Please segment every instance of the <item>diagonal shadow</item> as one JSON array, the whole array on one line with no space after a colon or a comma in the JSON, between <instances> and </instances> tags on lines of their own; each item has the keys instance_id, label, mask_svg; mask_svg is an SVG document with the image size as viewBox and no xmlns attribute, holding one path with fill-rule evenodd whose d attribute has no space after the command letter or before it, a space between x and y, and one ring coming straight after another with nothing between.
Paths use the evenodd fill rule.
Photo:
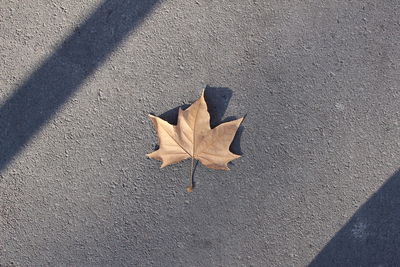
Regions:
<instances>
[{"instance_id":1,"label":"diagonal shadow","mask_svg":"<svg viewBox=\"0 0 400 267\"><path fill-rule=\"evenodd\" d=\"M400 169L395 174L391 176L385 184L357 211L347 223L330 241L314 259L310 264L309 267L320 266L399 266L400 258Z\"/></svg>"},{"instance_id":2,"label":"diagonal shadow","mask_svg":"<svg viewBox=\"0 0 400 267\"><path fill-rule=\"evenodd\" d=\"M118 45L145 17L157 4L158 0L106 0L78 27L71 34L44 62L6 101L0 109L0 173L14 157L56 112L91 74L100 66Z\"/></svg>"}]
</instances>

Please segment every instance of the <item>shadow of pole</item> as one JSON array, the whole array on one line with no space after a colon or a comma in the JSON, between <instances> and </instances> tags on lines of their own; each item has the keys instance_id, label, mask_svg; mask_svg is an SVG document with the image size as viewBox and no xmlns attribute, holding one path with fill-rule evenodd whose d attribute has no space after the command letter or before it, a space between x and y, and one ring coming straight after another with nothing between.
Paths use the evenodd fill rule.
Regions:
<instances>
[{"instance_id":1,"label":"shadow of pole","mask_svg":"<svg viewBox=\"0 0 400 267\"><path fill-rule=\"evenodd\" d=\"M92 74L106 59L118 45L145 17L152 9L159 0L142 1L138 0L107 0L96 9L56 50L29 78L24 84L20 86L0 108L0 173L15 156L40 129L56 112L80 86L88 76Z\"/></svg>"},{"instance_id":2,"label":"shadow of pole","mask_svg":"<svg viewBox=\"0 0 400 267\"><path fill-rule=\"evenodd\" d=\"M323 266L398 266L400 259L400 170L388 179L388 180L352 217L346 224L328 243L309 265L310 267Z\"/></svg>"}]
</instances>

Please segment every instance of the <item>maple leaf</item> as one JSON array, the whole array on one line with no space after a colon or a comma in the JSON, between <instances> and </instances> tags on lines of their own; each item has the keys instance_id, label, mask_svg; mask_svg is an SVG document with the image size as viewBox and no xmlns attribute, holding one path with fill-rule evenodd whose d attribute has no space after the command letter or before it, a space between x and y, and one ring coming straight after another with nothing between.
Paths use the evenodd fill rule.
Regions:
<instances>
[{"instance_id":1,"label":"maple leaf","mask_svg":"<svg viewBox=\"0 0 400 267\"><path fill-rule=\"evenodd\" d=\"M149 116L154 125L158 135L159 141L159 149L151 153L146 155L150 158L162 161L161 168L192 157L191 180L191 185L186 189L191 193L193 186L193 165L194 160L198 160L208 168L224 170L229 170L227 163L241 156L228 151L232 142L236 132L244 118L242 118L223 123L212 129L210 126L210 116L207 110L207 105L204 98L204 89L200 97L190 107L185 110L179 109L177 125L172 125L160 118L149 114Z\"/></svg>"}]
</instances>

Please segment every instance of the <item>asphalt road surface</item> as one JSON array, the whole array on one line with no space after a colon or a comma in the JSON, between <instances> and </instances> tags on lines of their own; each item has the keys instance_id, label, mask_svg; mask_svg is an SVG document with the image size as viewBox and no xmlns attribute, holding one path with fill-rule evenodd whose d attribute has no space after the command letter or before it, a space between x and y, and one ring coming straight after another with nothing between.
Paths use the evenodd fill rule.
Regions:
<instances>
[{"instance_id":1,"label":"asphalt road surface","mask_svg":"<svg viewBox=\"0 0 400 267\"><path fill-rule=\"evenodd\" d=\"M396 266L400 261L400 33L400 2L396 0L330 0L220 0L104 0L72 1L54 0L0 0L0 266L363 266ZM190 160L160 170L160 162L144 157L157 147L157 137L147 114L152 113L174 122L178 106L186 106L198 98L204 87L213 126L236 117L247 116L230 149L244 155L230 164L231 171L215 171L198 164L195 173L196 186L191 194L184 191L189 182Z\"/></svg>"}]
</instances>

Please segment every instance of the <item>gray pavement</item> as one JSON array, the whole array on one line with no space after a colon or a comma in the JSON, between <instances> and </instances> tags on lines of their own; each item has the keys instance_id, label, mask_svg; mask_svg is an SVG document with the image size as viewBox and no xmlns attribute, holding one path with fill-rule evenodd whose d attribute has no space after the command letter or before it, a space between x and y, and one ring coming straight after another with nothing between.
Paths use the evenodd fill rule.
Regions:
<instances>
[{"instance_id":1,"label":"gray pavement","mask_svg":"<svg viewBox=\"0 0 400 267\"><path fill-rule=\"evenodd\" d=\"M400 153L400 2L396 0L372 1L274 1L148 0L64 1L60 0L0 1L0 266L396 266L400 260L400 176L398 172ZM143 156L157 147L157 137L146 114L155 113L173 122L177 107L194 102L205 87L213 124L248 114L231 150L244 155L234 161L229 172L210 170L198 163L195 174L196 186L193 193L185 193L191 163L187 161L160 170L160 163Z\"/></svg>"}]
</instances>

